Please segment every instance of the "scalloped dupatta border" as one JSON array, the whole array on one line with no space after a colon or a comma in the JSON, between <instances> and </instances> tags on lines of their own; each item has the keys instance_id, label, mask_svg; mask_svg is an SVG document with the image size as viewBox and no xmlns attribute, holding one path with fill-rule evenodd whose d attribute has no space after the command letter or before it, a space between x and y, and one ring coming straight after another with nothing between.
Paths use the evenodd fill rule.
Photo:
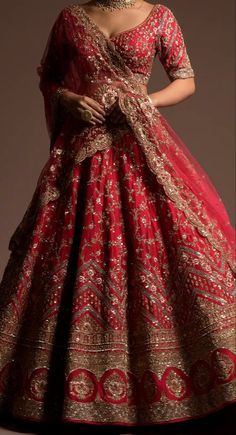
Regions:
<instances>
[{"instance_id":1,"label":"scalloped dupatta border","mask_svg":"<svg viewBox=\"0 0 236 435\"><path fill-rule=\"evenodd\" d=\"M204 200L199 200L183 181L179 178L174 178L168 168L168 163L165 155L158 156L156 146L148 135L146 124L135 122L132 115L137 110L141 107L134 98L126 94L119 94L119 105L122 111L126 116L127 121L132 128L145 154L147 165L156 177L157 181L162 185L166 194L175 204L178 209L183 211L188 219L195 227L203 237L206 237L213 247L220 251L225 261L227 261L233 271L236 272L236 263L234 259L234 251L231 252L228 240L217 226L217 221L209 217L206 210L203 210L204 206ZM143 117L147 114L143 111ZM147 115L145 120L149 121ZM202 216L205 222L201 219Z\"/></svg>"},{"instance_id":2,"label":"scalloped dupatta border","mask_svg":"<svg viewBox=\"0 0 236 435\"><path fill-rule=\"evenodd\" d=\"M198 198L184 180L176 174L175 169L167 155L161 149L161 143L157 134L153 134L152 128L156 123L161 122L161 115L157 108L152 105L132 72L129 68L111 40L106 37L96 24L92 22L79 5L74 5L66 7L68 11L76 20L75 25L77 34L74 36L77 41L80 24L86 32L86 36L93 45L93 47L95 43L99 51L101 64L105 62L111 73L107 85L103 83L101 89L104 99L110 95L111 91L111 77L114 76L114 80L121 80L125 86L117 89L117 97L121 111L125 114L127 122L133 131L145 155L147 164L149 168L156 177L157 181L162 185L166 194L175 204L177 208L185 213L186 217L202 236L207 238L213 247L221 252L222 256L228 263L232 270L236 272L235 252L228 239L222 232L216 219L209 215L203 198ZM172 139L163 126L164 146L168 149L168 139ZM194 168L183 153L181 155L185 165L190 165L194 172ZM60 191L48 196L53 200L60 196ZM75 163L81 163L82 159L76 159L76 154L74 159ZM68 173L66 185L68 185L71 178ZM48 186L49 191L52 186Z\"/></svg>"}]
</instances>

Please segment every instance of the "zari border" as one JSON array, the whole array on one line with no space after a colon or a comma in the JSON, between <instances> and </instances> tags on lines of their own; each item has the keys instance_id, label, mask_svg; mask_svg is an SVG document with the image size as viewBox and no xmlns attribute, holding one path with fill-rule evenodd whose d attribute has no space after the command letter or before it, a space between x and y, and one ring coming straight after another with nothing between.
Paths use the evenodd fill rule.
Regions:
<instances>
[{"instance_id":1,"label":"zari border","mask_svg":"<svg viewBox=\"0 0 236 435\"><path fill-rule=\"evenodd\" d=\"M153 107L133 73L127 65L111 40L107 38L99 28L87 15L79 5L73 4L66 7L76 20L76 25L81 24L88 32L89 36L98 46L113 75L127 86L127 93L120 91L118 94L120 108L127 117L127 121L134 132L145 154L148 165L157 178L158 182L162 184L166 194L186 216L191 223L197 228L202 236L206 237L215 248L220 251L225 260L226 260L234 272L236 269L236 264L234 252L231 252L231 248L227 239L218 227L217 223L208 217L208 224L201 222L198 215L191 208L189 203L195 201L196 209L200 210L202 203L192 192L188 192L190 196L189 200L185 199L188 187L179 179L174 180L170 173L166 170L166 166L171 166L169 162L165 160L165 155L158 157L156 150L158 143L153 144L148 136L147 129L139 121L137 115L133 121L133 114L141 109L142 113L145 113L147 124L155 120L160 115L157 109L153 111ZM132 92L137 95L137 89L140 97L136 99ZM181 189L183 193L183 198L181 195ZM205 211L205 218L207 216Z\"/></svg>"},{"instance_id":2,"label":"zari border","mask_svg":"<svg viewBox=\"0 0 236 435\"><path fill-rule=\"evenodd\" d=\"M208 226L202 223L198 216L191 208L188 203L194 200L197 202L197 208L200 209L201 205L196 196L192 193L189 199L183 198L180 193L180 189L186 189L185 185L180 179L176 179L177 183L175 184L169 172L165 168L165 156L162 158L157 156L156 149L148 137L147 130L143 126L136 118L135 123L132 120L132 115L135 109L136 100L129 95L119 93L119 105L122 111L126 116L127 121L132 128L136 136L144 151L148 166L152 172L156 176L157 180L163 187L167 196L174 202L178 209L182 210L188 219L198 230L202 236L206 237L213 246L220 251L223 257L229 264L233 271L236 271L236 263L232 252L232 256L229 248L228 247L228 242L221 231L217 227L217 221L213 221L208 218ZM146 100L145 96L141 104L146 104ZM214 233L214 229L217 234L217 238Z\"/></svg>"}]
</instances>

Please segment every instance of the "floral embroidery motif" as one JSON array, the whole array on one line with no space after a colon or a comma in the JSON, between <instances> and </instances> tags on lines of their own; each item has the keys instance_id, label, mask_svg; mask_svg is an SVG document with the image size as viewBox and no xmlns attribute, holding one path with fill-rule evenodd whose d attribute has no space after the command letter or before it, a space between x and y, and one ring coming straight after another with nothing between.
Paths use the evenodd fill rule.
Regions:
<instances>
[{"instance_id":1,"label":"floral embroidery motif","mask_svg":"<svg viewBox=\"0 0 236 435\"><path fill-rule=\"evenodd\" d=\"M172 11L168 8L164 6L164 12L161 20L159 25L158 32L155 49L158 56L167 73L170 80L172 81L179 78L186 78L195 76L186 47L184 39L181 28Z\"/></svg>"},{"instance_id":2,"label":"floral embroidery motif","mask_svg":"<svg viewBox=\"0 0 236 435\"><path fill-rule=\"evenodd\" d=\"M197 168L164 118L148 99L144 87L148 79L153 58L157 53L170 79L194 76L180 29L170 9L158 4L146 22L131 31L122 32L109 40L91 23L78 5L70 5L62 10L53 28L46 54L41 64L41 89L45 98L46 118L51 131L50 156L40 174L33 197L22 220L8 242L11 254L0 285L0 408L25 419L79 421L102 424L116 423L137 425L137 415L144 424L161 423L200 416L236 399L235 292L234 252L227 231L229 227L228 216L217 196L203 177L199 177ZM115 127L109 122L91 127L61 112L57 97L60 86L94 98L103 105L107 114L116 100L125 116L124 122ZM214 217L208 203L214 206ZM219 225L225 217L225 225Z\"/></svg>"}]
</instances>

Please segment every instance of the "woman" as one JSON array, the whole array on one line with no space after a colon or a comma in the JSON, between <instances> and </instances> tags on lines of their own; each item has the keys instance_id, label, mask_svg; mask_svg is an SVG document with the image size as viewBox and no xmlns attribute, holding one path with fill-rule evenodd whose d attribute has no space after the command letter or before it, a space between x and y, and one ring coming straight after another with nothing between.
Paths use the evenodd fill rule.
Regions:
<instances>
[{"instance_id":1,"label":"woman","mask_svg":"<svg viewBox=\"0 0 236 435\"><path fill-rule=\"evenodd\" d=\"M82 5L72 4L62 9L53 26L39 68L40 86L44 99L46 120L50 138L50 155L39 177L33 198L9 243L11 254L2 279L0 291L1 365L0 384L2 412L28 420L53 422L58 421L121 426L134 426L176 422L206 415L236 400L235 300L234 287L236 267L234 238L235 232L222 201L208 177L157 108L178 103L195 92L194 72L189 59L180 26L169 8L159 3L154 5L142 0L94 0ZM165 89L147 96L147 85L155 55L159 58L171 82Z\"/></svg>"}]
</instances>

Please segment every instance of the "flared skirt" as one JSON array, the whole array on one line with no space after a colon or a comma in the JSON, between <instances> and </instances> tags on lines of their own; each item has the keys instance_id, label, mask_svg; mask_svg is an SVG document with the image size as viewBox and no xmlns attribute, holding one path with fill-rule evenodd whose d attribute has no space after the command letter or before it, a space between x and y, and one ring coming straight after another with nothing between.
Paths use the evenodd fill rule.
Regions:
<instances>
[{"instance_id":1,"label":"flared skirt","mask_svg":"<svg viewBox=\"0 0 236 435\"><path fill-rule=\"evenodd\" d=\"M67 421L84 423L137 425L174 422L202 416L236 400L235 274L219 252L202 236L165 192L147 166L143 153L132 133L128 130L108 148L97 151L71 167L70 180L59 196L47 197L48 201L42 201L41 180L53 173L55 155L66 155L63 135L57 142L40 176L34 195L22 221L10 240L11 253L4 272L0 288L0 409L20 418L39 421Z\"/></svg>"}]
</instances>

